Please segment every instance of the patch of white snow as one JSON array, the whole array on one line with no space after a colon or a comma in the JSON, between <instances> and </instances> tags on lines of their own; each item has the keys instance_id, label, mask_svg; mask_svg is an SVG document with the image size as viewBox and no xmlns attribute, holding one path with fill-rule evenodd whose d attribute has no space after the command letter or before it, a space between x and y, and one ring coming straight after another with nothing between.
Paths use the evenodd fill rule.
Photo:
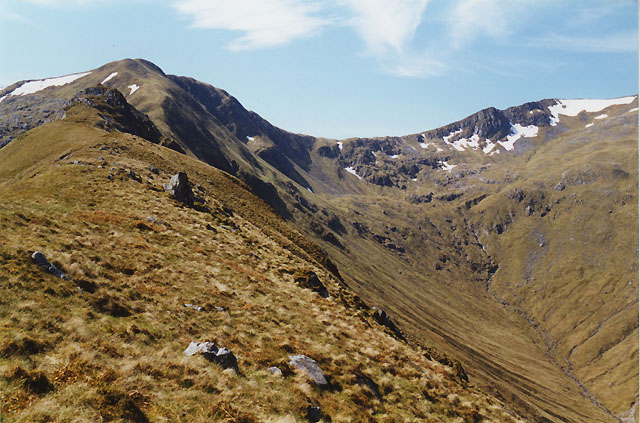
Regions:
<instances>
[{"instance_id":1,"label":"patch of white snow","mask_svg":"<svg viewBox=\"0 0 640 423\"><path fill-rule=\"evenodd\" d=\"M449 164L445 161L441 161L440 163L442 167L442 170L445 170L449 172L456 167L457 167L457 165L453 165Z\"/></svg>"},{"instance_id":2,"label":"patch of white snow","mask_svg":"<svg viewBox=\"0 0 640 423\"><path fill-rule=\"evenodd\" d=\"M479 142L480 138L478 134L474 134L471 139L463 138L457 140L452 143L447 141L444 141L448 144L452 146L459 151L465 151L466 147L470 147L475 150L479 148Z\"/></svg>"},{"instance_id":3,"label":"patch of white snow","mask_svg":"<svg viewBox=\"0 0 640 423\"><path fill-rule=\"evenodd\" d=\"M0 102L1 102L10 95L8 94L6 95L5 95L1 97L0 98Z\"/></svg>"},{"instance_id":4,"label":"patch of white snow","mask_svg":"<svg viewBox=\"0 0 640 423\"><path fill-rule=\"evenodd\" d=\"M594 123L590 123L586 125L585 124L585 128L588 128L594 126Z\"/></svg>"},{"instance_id":5,"label":"patch of white snow","mask_svg":"<svg viewBox=\"0 0 640 423\"><path fill-rule=\"evenodd\" d=\"M358 177L358 179L362 179L363 178L359 176L356 171L353 167L348 167L344 168L346 171Z\"/></svg>"},{"instance_id":6,"label":"patch of white snow","mask_svg":"<svg viewBox=\"0 0 640 423\"><path fill-rule=\"evenodd\" d=\"M247 140L250 141L254 141L255 139L254 137L250 136L246 136Z\"/></svg>"},{"instance_id":7,"label":"patch of white snow","mask_svg":"<svg viewBox=\"0 0 640 423\"><path fill-rule=\"evenodd\" d=\"M486 145L482 150L485 155L490 153L492 151L496 144L487 139L486 141Z\"/></svg>"},{"instance_id":8,"label":"patch of white snow","mask_svg":"<svg viewBox=\"0 0 640 423\"><path fill-rule=\"evenodd\" d=\"M389 156L391 159L395 159L399 157L399 155L391 155Z\"/></svg>"},{"instance_id":9,"label":"patch of white snow","mask_svg":"<svg viewBox=\"0 0 640 423\"><path fill-rule=\"evenodd\" d=\"M133 84L128 86L129 90L130 88L130 94L128 95L131 95L137 91L137 90L141 87L136 84Z\"/></svg>"},{"instance_id":10,"label":"patch of white snow","mask_svg":"<svg viewBox=\"0 0 640 423\"><path fill-rule=\"evenodd\" d=\"M113 72L107 77L103 80L101 84L104 84L109 81L113 78L118 75L118 72Z\"/></svg>"},{"instance_id":11,"label":"patch of white snow","mask_svg":"<svg viewBox=\"0 0 640 423\"><path fill-rule=\"evenodd\" d=\"M638 112L639 108L637 107L635 108L633 108L628 111L630 113L634 112Z\"/></svg>"},{"instance_id":12,"label":"patch of white snow","mask_svg":"<svg viewBox=\"0 0 640 423\"><path fill-rule=\"evenodd\" d=\"M343 143L341 142L337 142L337 144L340 150L344 149L343 148Z\"/></svg>"},{"instance_id":13,"label":"patch of white snow","mask_svg":"<svg viewBox=\"0 0 640 423\"><path fill-rule=\"evenodd\" d=\"M417 178L413 178L412 181L417 182Z\"/></svg>"},{"instance_id":14,"label":"patch of white snow","mask_svg":"<svg viewBox=\"0 0 640 423\"><path fill-rule=\"evenodd\" d=\"M450 133L450 134L442 138L447 143L454 137L462 132L462 129L460 129Z\"/></svg>"},{"instance_id":15,"label":"patch of white snow","mask_svg":"<svg viewBox=\"0 0 640 423\"><path fill-rule=\"evenodd\" d=\"M444 150L442 148L438 147L436 151L439 152L443 152Z\"/></svg>"},{"instance_id":16,"label":"patch of white snow","mask_svg":"<svg viewBox=\"0 0 640 423\"><path fill-rule=\"evenodd\" d=\"M20 96L34 93L52 86L61 86L72 82L91 73L92 72L87 72L83 73L80 73L47 79L28 82L17 88L7 95Z\"/></svg>"},{"instance_id":17,"label":"patch of white snow","mask_svg":"<svg viewBox=\"0 0 640 423\"><path fill-rule=\"evenodd\" d=\"M312 189L310 187L306 187L307 190L311 193L313 193Z\"/></svg>"},{"instance_id":18,"label":"patch of white snow","mask_svg":"<svg viewBox=\"0 0 640 423\"><path fill-rule=\"evenodd\" d=\"M502 146L508 151L513 150L515 142L522 137L533 137L537 136L539 128L535 125L531 125L524 127L520 124L516 124L511 127L512 134L508 136L506 141L497 141Z\"/></svg>"},{"instance_id":19,"label":"patch of white snow","mask_svg":"<svg viewBox=\"0 0 640 423\"><path fill-rule=\"evenodd\" d=\"M595 117L595 119L604 119L608 117L608 114L602 114L600 115Z\"/></svg>"},{"instance_id":20,"label":"patch of white snow","mask_svg":"<svg viewBox=\"0 0 640 423\"><path fill-rule=\"evenodd\" d=\"M585 111L589 113L599 112L606 108L611 106L631 103L635 100L636 96L632 96L628 97L625 97L613 99L585 99L563 100L557 100L556 104L548 107L552 115L550 122L551 126L556 126L559 121L559 115L572 116L577 116L580 112Z\"/></svg>"}]
</instances>

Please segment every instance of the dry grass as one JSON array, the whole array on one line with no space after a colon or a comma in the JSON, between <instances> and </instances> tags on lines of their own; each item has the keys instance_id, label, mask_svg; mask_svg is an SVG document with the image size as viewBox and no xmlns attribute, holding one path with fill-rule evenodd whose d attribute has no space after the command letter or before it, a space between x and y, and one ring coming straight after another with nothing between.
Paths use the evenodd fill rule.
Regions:
<instances>
[{"instance_id":1,"label":"dry grass","mask_svg":"<svg viewBox=\"0 0 640 423\"><path fill-rule=\"evenodd\" d=\"M98 421L173 422L302 422L309 406L321 406L324 421L417 421L517 421L499 402L457 379L450 368L425 358L420 352L393 338L356 306L353 297L322 264L321 252L274 215L237 181L194 160L128 135L100 133L67 120L39 128L11 144L0 153L0 350L0 391L3 397L3 416L7 422L94 422ZM159 188L176 170L186 170L194 183L200 186L209 212L181 206ZM187 357L182 353L190 341L211 340L234 351L239 361L239 372L224 370L198 356ZM321 389L287 365L289 354L306 354L316 360L330 380L329 387ZM314 271L330 292L327 300L293 282L296 272ZM30 252L39 250L73 279L65 281L46 274L30 262ZM266 369L277 364L285 377L274 377ZM204 306L203 313L183 306L184 302ZM142 178L141 184L127 176L130 169ZM148 165L164 170L159 176L149 172ZM58 162L54 160L71 150L71 154Z\"/></svg>"}]
</instances>

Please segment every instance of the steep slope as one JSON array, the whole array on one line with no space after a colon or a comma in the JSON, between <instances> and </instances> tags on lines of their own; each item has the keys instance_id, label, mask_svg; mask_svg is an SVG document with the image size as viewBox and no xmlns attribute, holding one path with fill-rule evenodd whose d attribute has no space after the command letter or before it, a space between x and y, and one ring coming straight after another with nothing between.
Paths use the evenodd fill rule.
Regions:
<instances>
[{"instance_id":1,"label":"steep slope","mask_svg":"<svg viewBox=\"0 0 640 423\"><path fill-rule=\"evenodd\" d=\"M269 124L224 91L189 78L165 75L158 67L140 59L110 63L69 84L32 94L0 100L0 116L5 116L10 105L10 122L18 122L15 131L24 131L21 114L26 106L40 110L58 98L71 98L78 89L99 83L121 90L129 101L149 116L165 138L161 143L239 176L280 214L321 245L338 267L347 284L371 304L382 307L397 321L412 343L436 346L462 362L473 382L495 391L530 421L614 422L630 416L637 420L637 244L637 97L607 100L544 100L502 110L490 108L444 127L412 135L369 139L325 140L286 132ZM0 99L17 87L13 86L0 93Z\"/></svg>"},{"instance_id":2,"label":"steep slope","mask_svg":"<svg viewBox=\"0 0 640 423\"><path fill-rule=\"evenodd\" d=\"M0 255L2 280L0 300L0 385L3 422L183 421L274 422L321 421L519 421L502 403L467 384L459 370L429 359L427 355L394 338L375 318L376 314L349 292L317 248L275 214L237 179L212 167L128 133L102 127L126 112L109 113L89 106L106 103L111 94L103 91L102 96L90 96L91 102L76 102L66 110L66 119L31 130L0 150ZM211 363L199 355L184 354L191 341L212 341L233 351L238 366ZM162 187L178 171L186 171L200 200L191 208L171 198ZM313 378L294 366L292 356L301 354L313 358L325 375ZM66 278L46 273L30 260L34 250L43 251ZM319 282L327 292L313 292Z\"/></svg>"}]
</instances>

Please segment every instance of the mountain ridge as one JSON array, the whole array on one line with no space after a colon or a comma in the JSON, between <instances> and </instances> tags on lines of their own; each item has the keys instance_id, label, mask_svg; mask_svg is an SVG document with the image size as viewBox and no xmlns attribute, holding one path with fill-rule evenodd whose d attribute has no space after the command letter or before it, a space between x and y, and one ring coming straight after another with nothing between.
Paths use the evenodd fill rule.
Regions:
<instances>
[{"instance_id":1,"label":"mountain ridge","mask_svg":"<svg viewBox=\"0 0 640 423\"><path fill-rule=\"evenodd\" d=\"M619 248L637 245L637 237L614 229L608 242L605 228L618 228L612 213L623 215L622 222L634 222L638 207L633 200L638 174L633 139L637 137L637 118L627 110L637 103L637 96L597 103L545 100L501 110L490 108L443 127L409 136L334 140L321 139L282 131L246 109L226 92L188 78L167 76L146 62L126 61L105 65L91 80L97 84L117 69L118 74L106 82L132 91L126 96L192 156L237 175L299 230L318 242L337 265L347 284L370 303L384 307L413 342L437 346L461 361L474 381L508 399L531 421L616 421L637 402L637 386L623 374L638 374L632 359L619 360L615 349L626 348L637 357L637 345L629 344L637 330L634 320L633 279L637 274L637 259ZM566 309L605 291L620 292L598 308L584 306L585 314L568 315ZM620 265L596 268L598 255L606 255L615 250ZM600 240L598 245L570 217L575 216L587 223ZM612 324L611 312L622 321L609 329L609 338L599 330ZM552 256L569 255L571 267L553 260ZM177 110L186 98L193 117ZM569 252L589 250L590 260ZM561 293L559 302L546 292ZM563 292L564 285L573 287L569 294ZM527 351L528 359L523 361L520 351ZM504 336L513 346L498 340ZM140 72L128 77L131 68ZM610 283L614 287L595 289Z\"/></svg>"}]
</instances>

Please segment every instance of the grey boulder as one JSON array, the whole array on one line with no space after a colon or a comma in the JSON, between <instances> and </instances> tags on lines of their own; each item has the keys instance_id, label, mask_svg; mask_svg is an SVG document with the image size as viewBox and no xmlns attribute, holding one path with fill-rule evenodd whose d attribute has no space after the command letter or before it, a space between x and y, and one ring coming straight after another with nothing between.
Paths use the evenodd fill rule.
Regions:
<instances>
[{"instance_id":1,"label":"grey boulder","mask_svg":"<svg viewBox=\"0 0 640 423\"><path fill-rule=\"evenodd\" d=\"M217 346L211 342L191 342L184 352L185 355L192 356L199 353L206 359L217 364L226 369L230 368L237 371L238 369L237 359L233 353L226 348Z\"/></svg>"},{"instance_id":2,"label":"grey boulder","mask_svg":"<svg viewBox=\"0 0 640 423\"><path fill-rule=\"evenodd\" d=\"M178 201L183 203L189 206L193 206L194 202L194 195L191 188L188 178L187 174L184 172L180 172L171 177L169 184L163 184L163 188Z\"/></svg>"},{"instance_id":3,"label":"grey boulder","mask_svg":"<svg viewBox=\"0 0 640 423\"><path fill-rule=\"evenodd\" d=\"M33 262L47 272L59 278L67 280L70 278L55 266L48 261L44 253L37 251L35 251L31 256Z\"/></svg>"},{"instance_id":4,"label":"grey boulder","mask_svg":"<svg viewBox=\"0 0 640 423\"><path fill-rule=\"evenodd\" d=\"M316 361L304 355L297 355L293 356L289 356L290 361L289 364L296 368L305 372L316 384L321 385L327 385L328 383L323 372L316 362Z\"/></svg>"}]
</instances>

